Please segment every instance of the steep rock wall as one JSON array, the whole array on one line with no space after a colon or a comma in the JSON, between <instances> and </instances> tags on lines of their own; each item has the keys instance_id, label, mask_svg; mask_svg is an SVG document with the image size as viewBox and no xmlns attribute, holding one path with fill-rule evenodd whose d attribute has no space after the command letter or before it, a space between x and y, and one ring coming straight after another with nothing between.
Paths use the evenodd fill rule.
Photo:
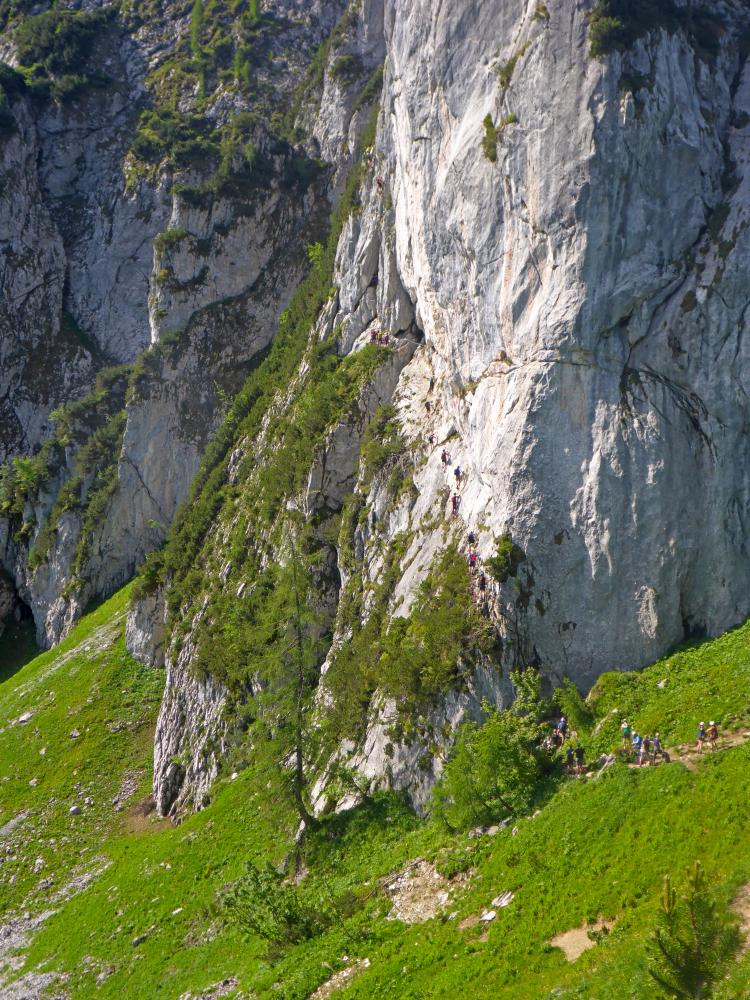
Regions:
<instances>
[{"instance_id":1,"label":"steep rock wall","mask_svg":"<svg viewBox=\"0 0 750 1000\"><path fill-rule=\"evenodd\" d=\"M523 568L492 590L491 615L503 645L501 669L483 689L500 705L512 695L506 671L513 665L536 664L549 685L569 676L584 689L605 669L642 666L688 635L719 631L747 615L748 410L745 329L749 301L743 282L748 250L750 74L745 43L750 17L744 4L725 2L715 11L712 38L671 26L641 33L628 49L591 58L587 15L592 5L565 1L549 6L470 2L449 6L391 0L382 9L386 58L381 117L357 213L346 224L338 246L336 322L342 351L358 351L373 329L418 331L424 339L403 371L392 396L406 440L418 456L408 497L377 497L382 484L373 483L366 501L386 530L372 533L373 515L355 532L356 572L371 590L383 567L383 539L403 531L409 542L392 595L391 612L404 615L447 536L463 546L469 529L478 534L480 557L488 558L505 532L524 552ZM348 748L352 765L376 784L393 768L380 751L392 706L376 694L363 743ZM407 762L394 779L421 807L440 768L438 761L416 774L413 747L404 743L395 756ZM321 148L347 149L346 118L330 98L320 108L312 133ZM477 712L477 706L451 692L431 710L433 728ZM443 523L455 464L463 468L460 517ZM487 114L495 130L495 159L481 149ZM380 6L363 11L379 26ZM446 446L452 455L447 471L439 456Z\"/></svg>"}]
</instances>

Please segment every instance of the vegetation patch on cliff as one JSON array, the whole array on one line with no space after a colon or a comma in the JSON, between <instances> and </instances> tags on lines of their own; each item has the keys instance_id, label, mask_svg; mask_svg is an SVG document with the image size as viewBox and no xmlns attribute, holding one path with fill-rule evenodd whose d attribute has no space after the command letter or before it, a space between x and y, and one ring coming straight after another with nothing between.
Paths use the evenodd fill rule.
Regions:
<instances>
[{"instance_id":1,"label":"vegetation patch on cliff","mask_svg":"<svg viewBox=\"0 0 750 1000\"><path fill-rule=\"evenodd\" d=\"M629 48L637 39L654 30L661 29L671 32L684 30L701 55L715 55L718 51L722 30L720 20L707 6L679 6L672 0L598 0L588 16L589 24L589 45L591 57L601 57L614 51Z\"/></svg>"}]
</instances>

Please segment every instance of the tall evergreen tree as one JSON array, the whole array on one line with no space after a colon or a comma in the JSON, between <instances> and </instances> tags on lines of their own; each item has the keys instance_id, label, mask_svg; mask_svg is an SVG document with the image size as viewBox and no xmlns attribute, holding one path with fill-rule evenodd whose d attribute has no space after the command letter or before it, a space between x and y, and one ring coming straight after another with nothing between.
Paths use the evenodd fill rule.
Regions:
<instances>
[{"instance_id":1,"label":"tall evergreen tree","mask_svg":"<svg viewBox=\"0 0 750 1000\"><path fill-rule=\"evenodd\" d=\"M311 560L305 549L304 541L290 532L287 541L284 563L268 569L265 586L271 589L262 603L262 612L253 622L256 655L251 666L255 675L254 713L264 736L263 742L274 766L273 773L284 791L290 798L301 820L310 828L318 825L308 803L309 769L317 754L316 730L311 718L312 704L319 676L319 666L324 652L320 614L316 611Z\"/></svg>"}]
</instances>

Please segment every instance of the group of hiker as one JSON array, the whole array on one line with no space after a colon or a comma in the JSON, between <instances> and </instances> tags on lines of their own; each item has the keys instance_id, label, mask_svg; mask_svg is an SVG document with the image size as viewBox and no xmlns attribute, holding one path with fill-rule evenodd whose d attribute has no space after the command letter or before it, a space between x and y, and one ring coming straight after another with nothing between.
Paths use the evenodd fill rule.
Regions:
<instances>
[{"instance_id":1,"label":"group of hiker","mask_svg":"<svg viewBox=\"0 0 750 1000\"><path fill-rule=\"evenodd\" d=\"M620 727L623 747L626 753L630 754L639 766L648 763L653 765L659 760L669 762L669 755L663 747L661 741L660 735L657 731L653 737L642 735L636 732L627 720L623 719Z\"/></svg>"},{"instance_id":2,"label":"group of hiker","mask_svg":"<svg viewBox=\"0 0 750 1000\"><path fill-rule=\"evenodd\" d=\"M580 775L584 771L585 757L585 752L575 732L570 730L567 718L563 714L554 725L552 734L544 742L543 747L548 753L552 754L561 749L565 748L565 770L570 774Z\"/></svg>"},{"instance_id":3,"label":"group of hiker","mask_svg":"<svg viewBox=\"0 0 750 1000\"><path fill-rule=\"evenodd\" d=\"M623 719L620 727L623 747L625 751L631 754L640 767L646 762L656 764L657 759L669 762L669 755L662 745L660 735L657 731L653 737L639 735L626 719ZM702 754L706 742L710 745L711 749L715 751L718 740L718 727L712 719L707 726L702 720L698 725L696 749Z\"/></svg>"},{"instance_id":4,"label":"group of hiker","mask_svg":"<svg viewBox=\"0 0 750 1000\"><path fill-rule=\"evenodd\" d=\"M452 513L453 518L459 515L461 503L461 496L459 491L466 478L466 475L458 464L453 471L456 486L454 491L450 498ZM449 452L444 448L441 454L441 461L445 470L451 465L451 457Z\"/></svg>"},{"instance_id":5,"label":"group of hiker","mask_svg":"<svg viewBox=\"0 0 750 1000\"><path fill-rule=\"evenodd\" d=\"M372 344L383 347L388 347L390 344L390 335L388 332L377 329L373 329L370 334L370 344Z\"/></svg>"}]
</instances>

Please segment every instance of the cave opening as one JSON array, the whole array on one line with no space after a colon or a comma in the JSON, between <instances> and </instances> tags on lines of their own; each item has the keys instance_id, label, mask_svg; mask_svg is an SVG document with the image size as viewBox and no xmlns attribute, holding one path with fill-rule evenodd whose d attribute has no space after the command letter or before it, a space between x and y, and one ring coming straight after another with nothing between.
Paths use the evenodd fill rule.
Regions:
<instances>
[{"instance_id":1,"label":"cave opening","mask_svg":"<svg viewBox=\"0 0 750 1000\"><path fill-rule=\"evenodd\" d=\"M36 630L31 608L15 594L13 609L0 624L0 683L5 681L41 652L36 640Z\"/></svg>"}]
</instances>

